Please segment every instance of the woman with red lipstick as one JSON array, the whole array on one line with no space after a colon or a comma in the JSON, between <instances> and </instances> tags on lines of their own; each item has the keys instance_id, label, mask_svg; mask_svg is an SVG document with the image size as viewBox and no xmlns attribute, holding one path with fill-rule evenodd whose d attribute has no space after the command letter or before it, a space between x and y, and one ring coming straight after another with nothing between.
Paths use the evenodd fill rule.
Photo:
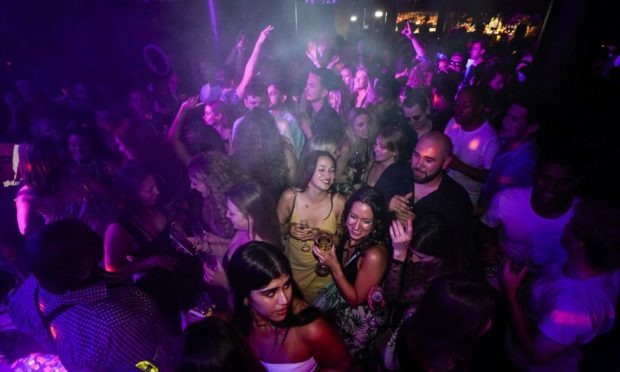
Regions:
<instances>
[{"instance_id":1,"label":"woman with red lipstick","mask_svg":"<svg viewBox=\"0 0 620 372\"><path fill-rule=\"evenodd\" d=\"M292 277L291 267L285 255L276 247L267 243L253 241L241 246L232 257L229 265L228 276L234 299L234 310L232 321L239 331L247 338L251 348L267 371L293 371L308 372L318 370L327 370L342 371L347 370L350 360L344 343L337 333L321 315L317 309L308 305Z\"/></svg>"},{"instance_id":2,"label":"woman with red lipstick","mask_svg":"<svg viewBox=\"0 0 620 372\"><path fill-rule=\"evenodd\" d=\"M376 351L374 344L381 326L385 321L385 313L380 309L372 310L367 303L367 298L372 287L381 285L388 266L390 255L387 242L387 230L388 224L387 207L381 194L373 188L364 187L352 194L345 207L346 225L345 235L337 248L333 245L329 251L321 251L316 244L312 250L319 261L330 269L334 282L320 293L315 304L332 315L352 355L366 365L371 366L376 362Z\"/></svg>"}]
</instances>

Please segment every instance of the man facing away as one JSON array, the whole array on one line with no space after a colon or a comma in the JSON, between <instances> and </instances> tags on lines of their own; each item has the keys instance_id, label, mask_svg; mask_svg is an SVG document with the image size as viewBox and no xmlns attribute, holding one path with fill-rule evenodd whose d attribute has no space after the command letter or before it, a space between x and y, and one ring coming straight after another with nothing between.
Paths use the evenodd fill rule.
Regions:
<instances>
[{"instance_id":1,"label":"man facing away","mask_svg":"<svg viewBox=\"0 0 620 372\"><path fill-rule=\"evenodd\" d=\"M154 303L145 293L98 270L98 264L103 248L99 236L80 221L60 220L47 225L26 243L24 253L26 263L32 274L10 299L9 312L12 320L20 331L32 337L41 344L52 348L59 357L66 368L71 371L134 371L137 363L144 362L154 364L161 371L173 370L174 354L172 338L167 332Z\"/></svg>"}]
</instances>

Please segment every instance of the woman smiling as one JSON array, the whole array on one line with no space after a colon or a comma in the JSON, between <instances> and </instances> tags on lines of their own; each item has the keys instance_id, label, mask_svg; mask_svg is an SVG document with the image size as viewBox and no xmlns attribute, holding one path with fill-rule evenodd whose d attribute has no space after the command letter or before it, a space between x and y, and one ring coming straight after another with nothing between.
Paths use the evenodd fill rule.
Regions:
<instances>
[{"instance_id":1,"label":"woman smiling","mask_svg":"<svg viewBox=\"0 0 620 372\"><path fill-rule=\"evenodd\" d=\"M345 199L342 195L329 191L334 181L336 162L330 153L322 151L312 151L304 158L301 169L300 187L286 189L278 201L277 212L281 227L281 233L285 235L288 241L285 247L285 252L290 261L294 278L299 285L306 299L312 301L316 296L319 290L331 282L331 278L327 276L323 277L318 276L315 271L316 261L311 251L314 240L323 233L336 234L338 225L344 208Z\"/></svg>"},{"instance_id":2,"label":"woman smiling","mask_svg":"<svg viewBox=\"0 0 620 372\"><path fill-rule=\"evenodd\" d=\"M320 308L333 315L339 331L352 355L368 367L376 363L377 356L374 343L381 327L385 321L385 315L382 310L374 311L366 302L372 287L381 285L390 258L387 241L387 207L381 195L372 188L365 187L352 194L345 207L346 229L342 242L335 248L334 244L329 251L323 251L315 244L313 251L319 262L328 267L334 282L323 290L315 302Z\"/></svg>"}]
</instances>

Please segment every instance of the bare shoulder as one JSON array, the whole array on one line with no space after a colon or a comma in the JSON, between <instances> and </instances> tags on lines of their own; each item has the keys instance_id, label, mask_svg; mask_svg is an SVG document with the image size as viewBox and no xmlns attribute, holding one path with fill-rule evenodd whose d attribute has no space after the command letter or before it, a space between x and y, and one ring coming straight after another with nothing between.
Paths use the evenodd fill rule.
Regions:
<instances>
[{"instance_id":1,"label":"bare shoulder","mask_svg":"<svg viewBox=\"0 0 620 372\"><path fill-rule=\"evenodd\" d=\"M305 340L311 343L315 343L325 341L325 336L336 332L332 325L331 325L323 316L319 316L311 322L301 327L300 328L300 336Z\"/></svg>"},{"instance_id":2,"label":"bare shoulder","mask_svg":"<svg viewBox=\"0 0 620 372\"><path fill-rule=\"evenodd\" d=\"M346 203L346 199L347 200L345 196L339 193L336 193L334 196L334 207L336 211L342 212Z\"/></svg>"},{"instance_id":3,"label":"bare shoulder","mask_svg":"<svg viewBox=\"0 0 620 372\"><path fill-rule=\"evenodd\" d=\"M300 335L305 339L310 338L315 336L319 337L317 333L318 331L319 335L321 330L325 330L324 326L329 326L329 324L321 315L316 318L309 323L299 327ZM300 299L293 299L293 311L296 315L307 309L311 306L309 303L304 300Z\"/></svg>"},{"instance_id":4,"label":"bare shoulder","mask_svg":"<svg viewBox=\"0 0 620 372\"><path fill-rule=\"evenodd\" d=\"M16 198L17 201L27 202L30 201L35 198L35 193L33 189L27 185L23 185L18 191Z\"/></svg>"},{"instance_id":5,"label":"bare shoulder","mask_svg":"<svg viewBox=\"0 0 620 372\"><path fill-rule=\"evenodd\" d=\"M372 246L368 248L364 255L364 261L376 262L387 261L388 257L388 251L387 247L381 244L377 244Z\"/></svg>"},{"instance_id":6,"label":"bare shoulder","mask_svg":"<svg viewBox=\"0 0 620 372\"><path fill-rule=\"evenodd\" d=\"M130 236L128 232L120 223L116 222L111 222L107 227L105 231L105 239L126 239Z\"/></svg>"},{"instance_id":7,"label":"bare shoulder","mask_svg":"<svg viewBox=\"0 0 620 372\"><path fill-rule=\"evenodd\" d=\"M292 188L287 188L287 189L283 191L281 195L279 200L279 204L285 203L284 204L288 205L292 204L293 201L298 191L297 191Z\"/></svg>"}]
</instances>

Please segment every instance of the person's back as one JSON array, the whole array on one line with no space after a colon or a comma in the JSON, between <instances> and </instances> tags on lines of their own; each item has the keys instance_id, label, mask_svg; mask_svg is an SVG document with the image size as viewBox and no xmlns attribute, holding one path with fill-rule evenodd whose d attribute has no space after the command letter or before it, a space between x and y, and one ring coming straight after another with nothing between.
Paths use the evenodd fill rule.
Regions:
<instances>
[{"instance_id":1,"label":"person's back","mask_svg":"<svg viewBox=\"0 0 620 372\"><path fill-rule=\"evenodd\" d=\"M232 325L217 317L207 317L199 322L189 325L184 334L184 345L178 368L179 372L197 372L208 371L212 372L243 371L264 371L265 369L251 350L247 342Z\"/></svg>"},{"instance_id":2,"label":"person's back","mask_svg":"<svg viewBox=\"0 0 620 372\"><path fill-rule=\"evenodd\" d=\"M149 361L163 370L171 367L173 346L171 337L165 330L161 319L152 300L140 290L97 272L97 264L101 255L102 245L97 235L81 222L70 220L62 220L48 225L30 239L23 250L26 263L33 276L27 279L10 300L10 316L20 331L37 339L41 344L51 346L59 356L64 366L70 370L93 370L97 371L130 370L140 361Z\"/></svg>"},{"instance_id":3,"label":"person's back","mask_svg":"<svg viewBox=\"0 0 620 372\"><path fill-rule=\"evenodd\" d=\"M153 300L140 290L132 286L102 277L100 281L80 290L60 295L45 291L34 277L29 277L11 299L10 306L11 319L22 332L32 336L43 345L52 343L64 366L70 370L129 370L140 361L149 360L161 368L168 365L173 357L170 352L171 340L165 331ZM34 304L37 299L42 309L41 313L37 312ZM49 329L44 325L49 322Z\"/></svg>"},{"instance_id":4,"label":"person's back","mask_svg":"<svg viewBox=\"0 0 620 372\"><path fill-rule=\"evenodd\" d=\"M491 328L495 302L492 290L483 283L466 275L454 273L436 279L425 294L417 310L411 318L404 322L396 342L396 355L401 369L412 371L468 371L471 357L477 349L480 338Z\"/></svg>"}]
</instances>

